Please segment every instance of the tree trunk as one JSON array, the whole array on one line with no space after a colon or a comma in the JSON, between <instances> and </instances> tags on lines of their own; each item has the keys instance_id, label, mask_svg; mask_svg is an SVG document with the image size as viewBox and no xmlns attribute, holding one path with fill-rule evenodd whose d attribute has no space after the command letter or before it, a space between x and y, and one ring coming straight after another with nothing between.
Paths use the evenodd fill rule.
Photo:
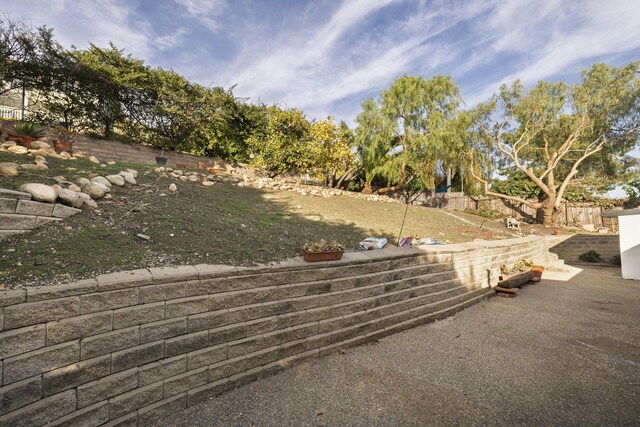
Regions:
<instances>
[{"instance_id":1,"label":"tree trunk","mask_svg":"<svg viewBox=\"0 0 640 427\"><path fill-rule=\"evenodd\" d=\"M363 194L372 194L373 192L372 187L370 182L366 182L364 187L362 191Z\"/></svg>"},{"instance_id":2,"label":"tree trunk","mask_svg":"<svg viewBox=\"0 0 640 427\"><path fill-rule=\"evenodd\" d=\"M555 208L555 197L546 199L543 209L542 207L543 213L543 225L548 226L554 226L556 225L560 210Z\"/></svg>"}]
</instances>

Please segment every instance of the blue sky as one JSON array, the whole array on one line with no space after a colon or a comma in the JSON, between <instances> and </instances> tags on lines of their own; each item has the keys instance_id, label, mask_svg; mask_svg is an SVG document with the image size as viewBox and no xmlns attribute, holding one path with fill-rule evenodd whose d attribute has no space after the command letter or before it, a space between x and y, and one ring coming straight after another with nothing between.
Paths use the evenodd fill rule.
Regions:
<instances>
[{"instance_id":1,"label":"blue sky","mask_svg":"<svg viewBox=\"0 0 640 427\"><path fill-rule=\"evenodd\" d=\"M575 81L580 71L596 61L619 65L640 58L640 0L460 0L438 1L402 0L266 0L260 1L234 0L0 0L0 10L25 19L32 24L52 27L58 40L66 46L86 47L89 41L103 47L110 41L151 65L172 69L200 83L235 87L234 94L259 101L304 109L308 119L322 118L328 114L352 124L362 101L388 87L393 80L404 73L429 77L438 74L449 74L460 85L465 102L471 106L489 97L501 83L519 78L529 85L541 79Z\"/></svg>"}]
</instances>

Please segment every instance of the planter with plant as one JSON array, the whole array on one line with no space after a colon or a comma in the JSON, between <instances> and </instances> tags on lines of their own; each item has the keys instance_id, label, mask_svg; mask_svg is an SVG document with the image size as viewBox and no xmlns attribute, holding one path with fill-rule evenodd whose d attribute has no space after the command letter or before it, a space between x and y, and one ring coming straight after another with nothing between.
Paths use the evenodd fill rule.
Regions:
<instances>
[{"instance_id":1,"label":"planter with plant","mask_svg":"<svg viewBox=\"0 0 640 427\"><path fill-rule=\"evenodd\" d=\"M55 151L59 154L63 152L71 153L73 148L73 142L74 132L69 129L65 127L60 125L61 126L53 126L52 129L56 137L53 141L53 146Z\"/></svg>"},{"instance_id":2,"label":"planter with plant","mask_svg":"<svg viewBox=\"0 0 640 427\"><path fill-rule=\"evenodd\" d=\"M303 257L305 261L310 262L340 260L344 253L344 246L334 241L329 242L323 239L318 242L306 243L303 247Z\"/></svg>"},{"instance_id":3,"label":"planter with plant","mask_svg":"<svg viewBox=\"0 0 640 427\"><path fill-rule=\"evenodd\" d=\"M45 132L42 130L37 129L35 124L30 122L20 122L14 126L15 134L9 134L7 140L16 142L26 148L30 148L32 142L36 141L40 137L44 136Z\"/></svg>"},{"instance_id":4,"label":"planter with plant","mask_svg":"<svg viewBox=\"0 0 640 427\"><path fill-rule=\"evenodd\" d=\"M499 285L500 287L511 288L518 287L534 278L534 271L533 273L534 261L523 259L514 264L512 268L508 268L505 264L500 267L501 275Z\"/></svg>"},{"instance_id":5,"label":"planter with plant","mask_svg":"<svg viewBox=\"0 0 640 427\"><path fill-rule=\"evenodd\" d=\"M164 149L161 149L161 156L159 156L155 157L156 163L157 165L162 166L166 165L167 161L167 159L168 158L164 157Z\"/></svg>"}]
</instances>

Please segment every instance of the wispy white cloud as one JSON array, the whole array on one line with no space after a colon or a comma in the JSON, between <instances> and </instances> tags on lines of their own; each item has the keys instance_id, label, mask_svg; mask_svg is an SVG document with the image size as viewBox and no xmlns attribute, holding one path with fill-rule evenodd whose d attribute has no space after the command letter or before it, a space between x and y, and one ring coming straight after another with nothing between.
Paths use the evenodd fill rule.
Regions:
<instances>
[{"instance_id":1,"label":"wispy white cloud","mask_svg":"<svg viewBox=\"0 0 640 427\"><path fill-rule=\"evenodd\" d=\"M491 96L503 82L508 83L519 77L528 86L540 79L576 78L580 69L597 60L617 62L640 58L640 8L635 0L508 0L300 0L296 1L224 0L176 0L161 2L114 0L48 0L25 0L14 2L0 0L2 7L15 16L24 16L34 24L51 26L62 44L84 47L90 42L103 46L110 41L150 64L171 68L204 84L238 85L235 92L252 100L303 108L310 119L332 113L340 119L352 120L358 112L362 101L386 88L395 78L404 73L430 77L436 74L449 74L460 83L467 105L471 106Z\"/></svg>"},{"instance_id":2,"label":"wispy white cloud","mask_svg":"<svg viewBox=\"0 0 640 427\"><path fill-rule=\"evenodd\" d=\"M50 0L43 8L43 2L35 0L27 0L20 2L14 2L10 9L14 16L24 17L29 22L37 26L46 25L53 28L56 38L65 46L87 47L90 42L99 46L106 46L110 41L120 48L125 48L129 53L148 60L153 56L154 50L152 34L152 25L144 18L139 16L134 8L128 2L116 0L103 0L99 2L91 2L79 0Z\"/></svg>"},{"instance_id":3,"label":"wispy white cloud","mask_svg":"<svg viewBox=\"0 0 640 427\"><path fill-rule=\"evenodd\" d=\"M454 26L481 13L486 7L479 3L470 8L468 2L417 5L405 18L393 19L393 23L373 31L367 30L373 18L386 18L387 6L395 6L396 1L389 0L385 2L375 1L344 2L327 20L312 30L311 35L299 42L291 42L280 48L269 50L262 45L250 46L230 69L238 72L230 73L224 80L228 84L237 83L239 93L292 106L302 107L312 117L319 117L331 112L331 105L354 94L374 92L381 89L402 73L438 73L438 69L454 59L456 53L443 48L435 39ZM348 119L352 119L360 107L357 101L349 113Z\"/></svg>"},{"instance_id":4,"label":"wispy white cloud","mask_svg":"<svg viewBox=\"0 0 640 427\"><path fill-rule=\"evenodd\" d=\"M519 79L526 85L561 74L577 75L575 67L580 66L586 61L601 60L626 52L636 51L636 55L640 57L640 8L630 2L623 0L614 0L606 2L591 1L576 3L553 1L533 4L522 0L502 9L490 27L492 31L500 30L499 35L484 54L487 61L493 60L502 54L519 55L522 59L517 69L498 77L483 89L474 91L466 103L471 106L488 98L504 83L508 84Z\"/></svg>"},{"instance_id":5,"label":"wispy white cloud","mask_svg":"<svg viewBox=\"0 0 640 427\"><path fill-rule=\"evenodd\" d=\"M171 33L156 37L154 40L154 42L158 49L163 50L169 49L183 43L188 30L184 27L179 27L178 29Z\"/></svg>"},{"instance_id":6,"label":"wispy white cloud","mask_svg":"<svg viewBox=\"0 0 640 427\"><path fill-rule=\"evenodd\" d=\"M187 15L197 20L211 31L216 32L220 30L221 25L218 19L224 12L227 6L227 0L175 0L176 3L183 8Z\"/></svg>"}]
</instances>

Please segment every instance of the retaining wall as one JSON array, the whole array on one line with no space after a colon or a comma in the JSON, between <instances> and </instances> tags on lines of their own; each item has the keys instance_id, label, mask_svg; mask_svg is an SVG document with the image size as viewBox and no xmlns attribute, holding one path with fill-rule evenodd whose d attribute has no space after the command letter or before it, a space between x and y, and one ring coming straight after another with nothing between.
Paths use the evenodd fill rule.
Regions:
<instances>
[{"instance_id":1,"label":"retaining wall","mask_svg":"<svg viewBox=\"0 0 640 427\"><path fill-rule=\"evenodd\" d=\"M451 315L491 294L491 286L497 283L500 264L511 264L525 257L544 264L551 259L545 239L531 236L525 238L413 249L402 248L346 254L341 261L308 264L298 258L274 265L249 268L207 265L146 269L104 275L66 285L0 291L0 382L0 425L147 425L160 420L166 414L206 400L226 390L276 372L297 363Z\"/></svg>"},{"instance_id":2,"label":"retaining wall","mask_svg":"<svg viewBox=\"0 0 640 427\"><path fill-rule=\"evenodd\" d=\"M620 244L618 235L579 234L574 235L551 237L549 239L549 250L568 263L581 264L593 264L579 260L579 256L590 250L594 250L600 254L603 259L603 263L611 265L611 259L615 256L620 256Z\"/></svg>"},{"instance_id":3,"label":"retaining wall","mask_svg":"<svg viewBox=\"0 0 640 427\"><path fill-rule=\"evenodd\" d=\"M44 226L54 222L60 221L82 211L71 207L56 203L44 203L31 200L31 194L22 192L0 189L0 241L13 235L26 232L38 227Z\"/></svg>"}]
</instances>

